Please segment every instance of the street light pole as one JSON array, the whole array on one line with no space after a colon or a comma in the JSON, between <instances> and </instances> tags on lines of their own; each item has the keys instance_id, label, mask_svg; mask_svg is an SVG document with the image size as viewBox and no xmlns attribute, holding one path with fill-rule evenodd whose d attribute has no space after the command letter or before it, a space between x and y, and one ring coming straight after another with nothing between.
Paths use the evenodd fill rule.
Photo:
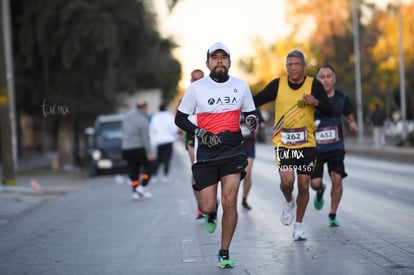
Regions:
<instances>
[{"instance_id":1,"label":"street light pole","mask_svg":"<svg viewBox=\"0 0 414 275\"><path fill-rule=\"evenodd\" d=\"M407 136L406 113L406 106L405 83L405 69L404 62L403 39L403 30L402 15L401 0L398 1L399 27L399 58L400 60L399 65L400 99L400 107L401 117L403 124L403 128L402 135L404 142Z\"/></svg>"},{"instance_id":2,"label":"street light pole","mask_svg":"<svg viewBox=\"0 0 414 275\"><path fill-rule=\"evenodd\" d=\"M9 0L2 0L0 18L2 27L0 31L0 97L0 123L1 131L0 136L2 165L2 183L6 185L16 185L16 170L17 162L15 112L14 86L11 38L10 9Z\"/></svg>"},{"instance_id":3,"label":"street light pole","mask_svg":"<svg viewBox=\"0 0 414 275\"><path fill-rule=\"evenodd\" d=\"M357 111L358 133L358 141L362 141L364 133L363 113L362 106L361 78L360 59L359 35L358 9L358 0L352 0L352 8L353 12L352 12L354 36L353 40L354 44L355 68L356 95L357 107Z\"/></svg>"}]
</instances>

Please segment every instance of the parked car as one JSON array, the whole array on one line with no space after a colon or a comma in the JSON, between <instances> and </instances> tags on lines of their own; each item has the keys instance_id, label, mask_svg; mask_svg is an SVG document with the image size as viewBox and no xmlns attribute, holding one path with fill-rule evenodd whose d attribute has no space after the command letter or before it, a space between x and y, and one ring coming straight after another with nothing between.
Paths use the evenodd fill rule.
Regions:
<instances>
[{"instance_id":1,"label":"parked car","mask_svg":"<svg viewBox=\"0 0 414 275\"><path fill-rule=\"evenodd\" d=\"M102 115L98 116L93 127L85 129L85 133L88 137L88 159L87 163L90 177L102 174L115 173L122 173L127 171L127 163L122 156L122 123L124 115L118 114L112 115Z\"/></svg>"}]
</instances>

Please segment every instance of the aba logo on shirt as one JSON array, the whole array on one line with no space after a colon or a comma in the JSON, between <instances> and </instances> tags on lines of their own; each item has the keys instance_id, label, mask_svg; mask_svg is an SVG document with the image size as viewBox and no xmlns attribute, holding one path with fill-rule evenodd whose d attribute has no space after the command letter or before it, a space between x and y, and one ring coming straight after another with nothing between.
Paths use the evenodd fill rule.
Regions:
<instances>
[{"instance_id":1,"label":"aba logo on shirt","mask_svg":"<svg viewBox=\"0 0 414 275\"><path fill-rule=\"evenodd\" d=\"M230 98L232 97L227 96L226 97L210 98L208 100L208 104L211 105L233 105L237 103L237 101L236 97Z\"/></svg>"}]
</instances>

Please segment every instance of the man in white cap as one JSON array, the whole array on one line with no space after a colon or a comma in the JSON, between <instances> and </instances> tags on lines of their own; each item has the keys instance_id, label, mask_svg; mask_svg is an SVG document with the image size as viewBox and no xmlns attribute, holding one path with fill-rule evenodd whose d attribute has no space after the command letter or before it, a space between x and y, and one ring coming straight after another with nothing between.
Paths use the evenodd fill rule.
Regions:
<instances>
[{"instance_id":1,"label":"man in white cap","mask_svg":"<svg viewBox=\"0 0 414 275\"><path fill-rule=\"evenodd\" d=\"M196 183L194 189L200 192L199 207L205 215L204 222L206 230L211 234L215 231L217 223L217 214L219 202L217 195L219 182L221 182L221 199L223 212L222 225L221 246L218 254L219 268L234 268L234 261L229 258L229 247L236 227L238 215L237 210L237 201L239 185L245 174L245 168L247 164L247 159L243 145L243 139L240 128L240 117L241 113L245 114L247 127L252 131L256 129L258 121L255 108L250 89L246 82L228 74L231 65L229 49L223 43L215 43L208 49L206 65L210 72L209 77L205 77L190 84L178 108L175 119L176 124L185 131L195 133L195 161L192 167L193 175ZM190 114L195 114L195 124L188 119Z\"/></svg>"}]
</instances>

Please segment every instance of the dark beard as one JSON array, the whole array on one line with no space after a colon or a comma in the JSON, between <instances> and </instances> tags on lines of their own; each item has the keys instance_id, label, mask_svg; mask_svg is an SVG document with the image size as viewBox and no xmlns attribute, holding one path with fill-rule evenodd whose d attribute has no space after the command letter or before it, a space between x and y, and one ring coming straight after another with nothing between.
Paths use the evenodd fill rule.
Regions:
<instances>
[{"instance_id":1,"label":"dark beard","mask_svg":"<svg viewBox=\"0 0 414 275\"><path fill-rule=\"evenodd\" d=\"M210 77L216 82L221 83L226 82L229 78L229 76L227 70L224 72L215 72L211 71L210 73Z\"/></svg>"}]
</instances>

